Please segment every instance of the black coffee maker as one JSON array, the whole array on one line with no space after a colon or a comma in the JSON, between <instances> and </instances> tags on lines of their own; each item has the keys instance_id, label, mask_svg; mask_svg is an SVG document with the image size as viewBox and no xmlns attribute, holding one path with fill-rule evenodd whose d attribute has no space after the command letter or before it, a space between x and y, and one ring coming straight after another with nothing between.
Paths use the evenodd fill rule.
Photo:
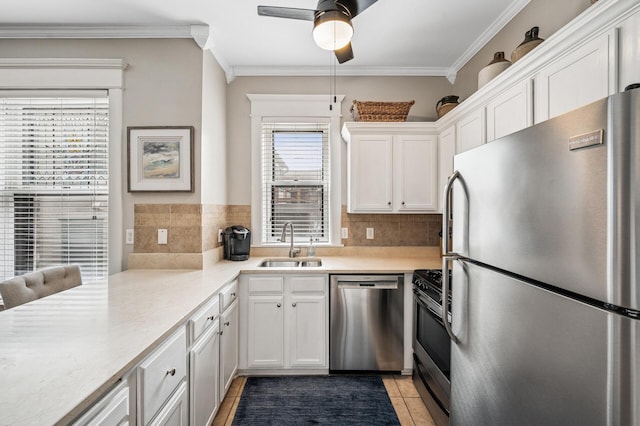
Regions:
<instances>
[{"instance_id":1,"label":"black coffee maker","mask_svg":"<svg viewBox=\"0 0 640 426\"><path fill-rule=\"evenodd\" d=\"M243 226L237 225L226 228L223 235L224 245L224 259L236 261L248 260L250 252L251 237L251 233L249 229Z\"/></svg>"}]
</instances>

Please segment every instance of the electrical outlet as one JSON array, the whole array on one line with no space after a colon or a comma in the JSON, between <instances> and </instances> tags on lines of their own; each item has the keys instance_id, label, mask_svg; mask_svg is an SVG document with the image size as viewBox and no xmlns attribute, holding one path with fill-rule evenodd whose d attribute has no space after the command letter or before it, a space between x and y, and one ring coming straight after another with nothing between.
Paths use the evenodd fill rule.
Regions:
<instances>
[{"instance_id":1,"label":"electrical outlet","mask_svg":"<svg viewBox=\"0 0 640 426\"><path fill-rule=\"evenodd\" d=\"M166 245L168 242L168 230L166 229L158 229L158 244L161 245Z\"/></svg>"},{"instance_id":2,"label":"electrical outlet","mask_svg":"<svg viewBox=\"0 0 640 426\"><path fill-rule=\"evenodd\" d=\"M223 231L224 233L223 229L218 229L218 243L222 243L223 241Z\"/></svg>"},{"instance_id":3,"label":"electrical outlet","mask_svg":"<svg viewBox=\"0 0 640 426\"><path fill-rule=\"evenodd\" d=\"M342 228L341 229L341 239L348 239L348 228L344 227Z\"/></svg>"},{"instance_id":4,"label":"electrical outlet","mask_svg":"<svg viewBox=\"0 0 640 426\"><path fill-rule=\"evenodd\" d=\"M366 228L366 239L374 239L374 228Z\"/></svg>"},{"instance_id":5,"label":"electrical outlet","mask_svg":"<svg viewBox=\"0 0 640 426\"><path fill-rule=\"evenodd\" d=\"M134 244L134 230L132 229L126 229L125 238L125 244L132 245L130 244Z\"/></svg>"}]
</instances>

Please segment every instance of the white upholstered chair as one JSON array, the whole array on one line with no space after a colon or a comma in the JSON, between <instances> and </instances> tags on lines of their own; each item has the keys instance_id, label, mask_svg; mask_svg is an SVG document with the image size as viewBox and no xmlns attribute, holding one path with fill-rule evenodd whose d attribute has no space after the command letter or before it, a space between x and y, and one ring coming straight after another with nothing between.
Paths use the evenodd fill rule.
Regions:
<instances>
[{"instance_id":1,"label":"white upholstered chair","mask_svg":"<svg viewBox=\"0 0 640 426\"><path fill-rule=\"evenodd\" d=\"M80 269L78 265L66 265L60 266L52 267L15 277L9 280L0 283L0 295L3 301L5 310L16 306L72 288L82 284Z\"/></svg>"}]
</instances>

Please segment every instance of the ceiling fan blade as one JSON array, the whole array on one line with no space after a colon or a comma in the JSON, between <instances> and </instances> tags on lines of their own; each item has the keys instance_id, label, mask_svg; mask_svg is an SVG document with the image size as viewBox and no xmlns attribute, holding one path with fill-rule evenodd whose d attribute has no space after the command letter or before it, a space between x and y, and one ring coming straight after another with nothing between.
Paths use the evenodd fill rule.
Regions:
<instances>
[{"instance_id":1,"label":"ceiling fan blade","mask_svg":"<svg viewBox=\"0 0 640 426\"><path fill-rule=\"evenodd\" d=\"M352 18L356 16L361 13L370 6L374 4L378 0L337 0L337 2L345 6L351 12Z\"/></svg>"},{"instance_id":2,"label":"ceiling fan blade","mask_svg":"<svg viewBox=\"0 0 640 426\"><path fill-rule=\"evenodd\" d=\"M348 44L340 49L334 51L334 52L339 63L341 64L350 60L354 58L354 56L351 44L352 43L348 43Z\"/></svg>"},{"instance_id":3,"label":"ceiling fan blade","mask_svg":"<svg viewBox=\"0 0 640 426\"><path fill-rule=\"evenodd\" d=\"M258 15L262 16L266 16L283 18L305 20L314 21L316 10L293 8L281 7L269 6L257 6Z\"/></svg>"}]
</instances>

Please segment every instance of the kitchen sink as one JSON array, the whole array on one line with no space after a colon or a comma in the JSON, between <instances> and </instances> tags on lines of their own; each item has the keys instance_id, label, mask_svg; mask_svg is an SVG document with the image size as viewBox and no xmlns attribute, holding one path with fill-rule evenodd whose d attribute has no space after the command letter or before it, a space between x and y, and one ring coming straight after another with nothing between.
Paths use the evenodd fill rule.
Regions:
<instances>
[{"instance_id":1,"label":"kitchen sink","mask_svg":"<svg viewBox=\"0 0 640 426\"><path fill-rule=\"evenodd\" d=\"M294 267L319 267L323 265L321 259L296 259L284 258L282 259L267 259L261 262L258 266L260 267L271 268Z\"/></svg>"},{"instance_id":2,"label":"kitchen sink","mask_svg":"<svg viewBox=\"0 0 640 426\"><path fill-rule=\"evenodd\" d=\"M299 266L300 262L296 260L266 260L259 264L259 267L295 267Z\"/></svg>"}]
</instances>

